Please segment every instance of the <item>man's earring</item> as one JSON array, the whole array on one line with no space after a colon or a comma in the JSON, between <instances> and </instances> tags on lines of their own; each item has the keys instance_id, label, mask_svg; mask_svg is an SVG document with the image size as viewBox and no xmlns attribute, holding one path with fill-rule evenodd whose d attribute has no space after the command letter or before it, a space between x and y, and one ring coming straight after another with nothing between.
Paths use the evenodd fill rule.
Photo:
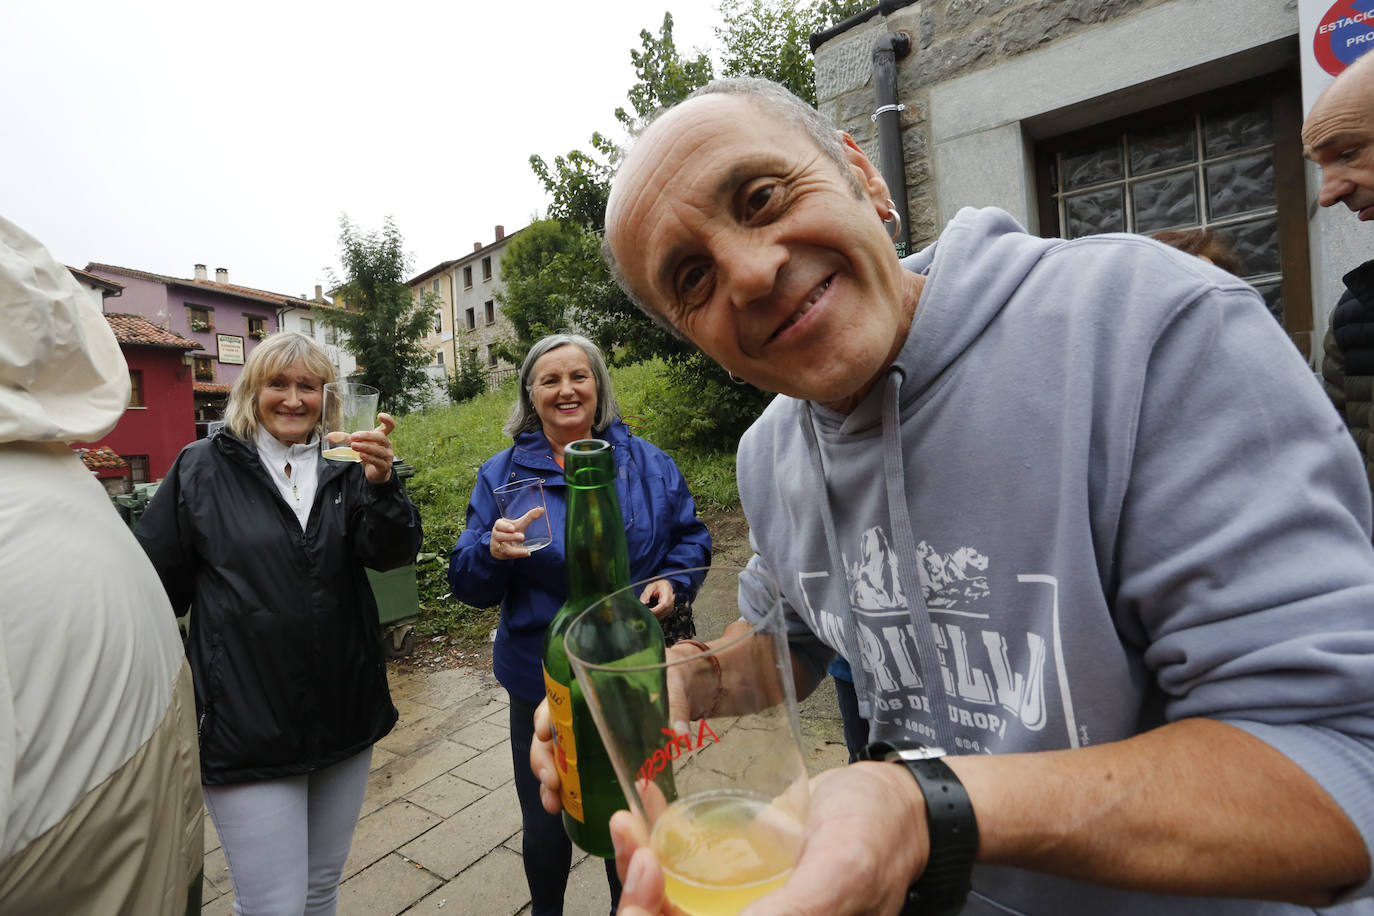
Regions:
<instances>
[{"instance_id":1,"label":"man's earring","mask_svg":"<svg viewBox=\"0 0 1374 916\"><path fill-rule=\"evenodd\" d=\"M894 201L890 197L886 201L889 209L887 218L883 220L885 224L890 221L894 224L889 231L892 240L895 242L900 234L901 230L901 218Z\"/></svg>"},{"instance_id":2,"label":"man's earring","mask_svg":"<svg viewBox=\"0 0 1374 916\"><path fill-rule=\"evenodd\" d=\"M745 380L736 376L727 369L727 375L734 384L738 385L742 385L746 384Z\"/></svg>"}]
</instances>

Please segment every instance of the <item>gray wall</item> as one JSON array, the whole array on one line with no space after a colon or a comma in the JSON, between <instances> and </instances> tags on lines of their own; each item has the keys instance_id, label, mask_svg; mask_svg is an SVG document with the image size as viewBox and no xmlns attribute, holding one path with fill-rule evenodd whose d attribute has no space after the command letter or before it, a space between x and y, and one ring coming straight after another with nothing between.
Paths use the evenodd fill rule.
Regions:
<instances>
[{"instance_id":1,"label":"gray wall","mask_svg":"<svg viewBox=\"0 0 1374 916\"><path fill-rule=\"evenodd\" d=\"M906 29L914 38L913 52L898 63L899 100L907 106L901 116L913 249L930 241L961 206L996 206L1008 210L1034 232L1038 231L1032 157L1035 140L1125 115L1280 69L1298 57L1296 0L925 0L864 24L828 42L816 52L818 103L876 162L877 138L870 116L876 106L869 77L872 45L886 32ZM1364 259L1371 241L1349 213L1320 211L1316 204L1317 172L1309 167L1307 180L1316 342L1340 291L1340 275Z\"/></svg>"}]
</instances>

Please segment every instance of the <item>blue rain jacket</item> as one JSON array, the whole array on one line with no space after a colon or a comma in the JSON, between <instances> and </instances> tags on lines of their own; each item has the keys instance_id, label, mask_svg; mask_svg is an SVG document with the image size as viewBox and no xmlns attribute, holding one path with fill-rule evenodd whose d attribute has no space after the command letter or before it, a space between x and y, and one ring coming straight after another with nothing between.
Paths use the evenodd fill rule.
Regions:
<instances>
[{"instance_id":1,"label":"blue rain jacket","mask_svg":"<svg viewBox=\"0 0 1374 916\"><path fill-rule=\"evenodd\" d=\"M567 488L561 467L553 460L552 449L541 430L516 436L513 446L493 456L481 466L466 514L466 526L450 556L448 579L455 598L476 607L502 606L494 647L494 668L497 679L514 696L533 703L544 697L541 654L544 632L567 596L564 545ZM617 495L625 524L631 581L638 581L666 571L708 566L711 558L711 535L696 514L695 504L681 473L667 453L632 434L618 419L598 436L613 445ZM527 476L543 478L553 544L522 559L498 560L490 554L490 528L500 515L493 488ZM672 576L677 601L693 599L703 576Z\"/></svg>"}]
</instances>

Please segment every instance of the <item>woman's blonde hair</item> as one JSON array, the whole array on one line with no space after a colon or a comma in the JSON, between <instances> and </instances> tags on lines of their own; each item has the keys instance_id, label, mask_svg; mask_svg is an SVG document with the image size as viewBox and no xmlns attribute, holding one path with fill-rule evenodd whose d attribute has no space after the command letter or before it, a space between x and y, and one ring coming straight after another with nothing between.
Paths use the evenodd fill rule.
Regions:
<instances>
[{"instance_id":1,"label":"woman's blonde hair","mask_svg":"<svg viewBox=\"0 0 1374 916\"><path fill-rule=\"evenodd\" d=\"M231 433L243 440L253 441L259 427L258 408L258 392L272 379L298 362L311 374L319 377L324 384L335 380L334 369L324 349L309 337L296 332L279 332L270 336L252 350L241 373L231 388L225 414L226 425ZM325 432L322 413L315 432L321 436Z\"/></svg>"}]
</instances>

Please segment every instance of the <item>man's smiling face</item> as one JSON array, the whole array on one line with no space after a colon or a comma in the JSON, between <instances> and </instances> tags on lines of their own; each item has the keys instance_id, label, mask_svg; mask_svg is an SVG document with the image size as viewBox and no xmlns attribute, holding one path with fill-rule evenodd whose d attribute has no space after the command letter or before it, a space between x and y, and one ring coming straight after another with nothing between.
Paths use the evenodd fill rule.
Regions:
<instances>
[{"instance_id":1,"label":"man's smiling face","mask_svg":"<svg viewBox=\"0 0 1374 916\"><path fill-rule=\"evenodd\" d=\"M914 305L909 274L900 267L881 220L888 214L886 185L852 142L844 148L849 164L843 169L802 129L765 110L747 95L723 93L699 96L670 111L646 131L627 158L615 182L607 210L607 239L627 282L637 294L723 367L759 387L846 408L868 389L902 345Z\"/></svg>"}]
</instances>

